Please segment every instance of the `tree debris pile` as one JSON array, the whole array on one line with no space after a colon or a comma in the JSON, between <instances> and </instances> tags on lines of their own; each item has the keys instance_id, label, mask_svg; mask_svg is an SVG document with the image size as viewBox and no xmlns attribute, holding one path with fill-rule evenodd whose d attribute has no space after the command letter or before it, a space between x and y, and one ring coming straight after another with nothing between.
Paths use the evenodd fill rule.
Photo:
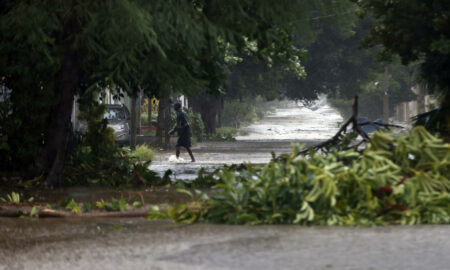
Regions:
<instances>
[{"instance_id":1,"label":"tree debris pile","mask_svg":"<svg viewBox=\"0 0 450 270\"><path fill-rule=\"evenodd\" d=\"M256 168L248 165L242 170L223 169L215 173L220 181L209 196L200 192L193 195L195 201L178 205L168 211L151 212L149 218L171 218L178 222L190 223L199 220L215 223L242 224L363 225L404 224L441 224L450 223L450 144L446 144L440 139L431 135L422 127L416 127L406 136L393 137L387 133L377 132L372 135L366 149L361 154L353 149L341 152L333 152L327 155L321 155L311 151L309 159L297 154L302 146L294 145L290 155L282 159L274 159L262 168Z\"/></svg>"}]
</instances>

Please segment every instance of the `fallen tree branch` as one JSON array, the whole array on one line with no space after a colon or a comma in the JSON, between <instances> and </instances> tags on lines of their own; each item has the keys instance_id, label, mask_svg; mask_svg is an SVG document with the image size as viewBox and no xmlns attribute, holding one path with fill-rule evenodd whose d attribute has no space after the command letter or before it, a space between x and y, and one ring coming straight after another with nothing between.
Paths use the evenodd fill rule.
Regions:
<instances>
[{"instance_id":1,"label":"fallen tree branch","mask_svg":"<svg viewBox=\"0 0 450 270\"><path fill-rule=\"evenodd\" d=\"M352 124L352 131L362 137L362 141L361 141L354 145L348 147L344 149L338 149L341 150L347 150L351 148L356 148L365 143L369 141L369 137L367 133L362 130L362 126L369 125L376 125L385 127L389 128L390 127L403 128L402 126L380 123L370 121L361 123L358 123L358 96L355 96L352 105L352 114L350 118L345 122L333 137L323 142L311 147L302 150L296 155L304 155L308 153L311 149L316 150L321 150L327 153L326 147L333 146L337 146L340 141L340 137L344 135L347 131L348 125Z\"/></svg>"},{"instance_id":2,"label":"fallen tree branch","mask_svg":"<svg viewBox=\"0 0 450 270\"><path fill-rule=\"evenodd\" d=\"M48 217L57 217L61 218L68 217L146 217L151 210L148 208L136 210L131 210L120 212L111 212L94 210L89 212L79 213L75 213L71 211L63 210L59 210L51 209L43 207L37 207L34 216L43 218ZM33 208L30 206L17 206L9 205L7 206L0 206L0 217L11 217L26 216L30 216Z\"/></svg>"}]
</instances>

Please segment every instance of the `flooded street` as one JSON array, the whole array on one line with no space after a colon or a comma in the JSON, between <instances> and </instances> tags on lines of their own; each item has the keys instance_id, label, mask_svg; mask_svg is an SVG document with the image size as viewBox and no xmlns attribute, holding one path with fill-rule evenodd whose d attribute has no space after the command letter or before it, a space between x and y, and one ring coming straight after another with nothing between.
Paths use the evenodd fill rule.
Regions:
<instances>
[{"instance_id":1,"label":"flooded street","mask_svg":"<svg viewBox=\"0 0 450 270\"><path fill-rule=\"evenodd\" d=\"M201 167L208 173L224 165L239 164L245 162L255 164L263 164L271 160L271 153L289 153L291 149L291 142L303 143L308 146L327 139L334 135L343 119L335 109L329 107L323 97L309 108L291 102L284 108L279 108L254 124L240 129L238 134L245 134L236 137L236 141L230 142L201 142L194 145L192 149L197 161L195 163L191 163L188 155L184 149L181 150L180 160L175 161L170 157L174 155L174 151L157 151L155 159L149 168L156 171L162 176L167 169L172 170L174 179L194 179Z\"/></svg>"},{"instance_id":2,"label":"flooded street","mask_svg":"<svg viewBox=\"0 0 450 270\"><path fill-rule=\"evenodd\" d=\"M391 226L371 228L367 227L307 227L286 225L282 226L237 226L198 224L190 225L177 225L167 221L148 221L142 218L130 219L110 219L101 218L83 219L72 218L68 219L0 219L0 270L39 269L63 269L67 270L104 269L201 269L252 269L256 270L287 269L332 269L397 270L401 269L416 270L446 270L450 264L450 226Z\"/></svg>"},{"instance_id":3,"label":"flooded street","mask_svg":"<svg viewBox=\"0 0 450 270\"><path fill-rule=\"evenodd\" d=\"M150 221L143 218L43 218L39 219L21 218L0 218L0 270L57 269L72 270L99 269L142 269L225 270L248 269L252 270L291 269L347 269L384 270L388 269L429 270L447 269L450 264L450 229L449 225L364 227L312 227L289 225L263 226L237 226L205 224L179 225L167 220L161 221ZM202 167L211 171L224 165L246 162L262 164L270 160L272 153L289 153L292 141L311 145L328 138L335 133L342 118L332 109L323 103L309 109L292 103L286 108L279 108L260 121L242 129L244 136L238 136L236 142L199 142L193 149L198 162L169 162L172 151L160 151L150 168L162 174L168 169L173 170L175 179L193 179ZM71 196L79 200L93 201L108 196L126 198L135 196L137 192L119 191L90 192L85 189L73 189L59 197ZM180 199L172 196L167 190L147 190L140 193L148 204ZM181 157L188 159L185 151ZM95 192L97 197L88 197Z\"/></svg>"},{"instance_id":4,"label":"flooded street","mask_svg":"<svg viewBox=\"0 0 450 270\"><path fill-rule=\"evenodd\" d=\"M50 1L0 0L0 270L357 270L450 270L450 0L318 0L276 1L236 0L232 1L194 0L92 0Z\"/></svg>"}]
</instances>

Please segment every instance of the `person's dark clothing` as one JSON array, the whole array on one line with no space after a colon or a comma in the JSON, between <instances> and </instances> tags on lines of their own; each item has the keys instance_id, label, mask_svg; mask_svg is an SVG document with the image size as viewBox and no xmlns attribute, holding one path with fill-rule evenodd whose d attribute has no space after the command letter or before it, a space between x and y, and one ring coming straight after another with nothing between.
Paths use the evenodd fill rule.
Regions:
<instances>
[{"instance_id":1,"label":"person's dark clothing","mask_svg":"<svg viewBox=\"0 0 450 270\"><path fill-rule=\"evenodd\" d=\"M187 148L191 147L191 139L192 133L191 128L188 121L186 113L181 110L180 109L177 113L176 124L172 130L171 131L172 135L175 131L177 132L179 137L176 146L179 146Z\"/></svg>"}]
</instances>

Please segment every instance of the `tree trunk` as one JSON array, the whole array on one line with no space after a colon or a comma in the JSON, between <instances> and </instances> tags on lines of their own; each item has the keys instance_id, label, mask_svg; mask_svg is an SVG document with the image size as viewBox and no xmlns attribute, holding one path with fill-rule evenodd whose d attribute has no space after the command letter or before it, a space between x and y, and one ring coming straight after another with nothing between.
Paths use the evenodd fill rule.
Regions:
<instances>
[{"instance_id":1,"label":"tree trunk","mask_svg":"<svg viewBox=\"0 0 450 270\"><path fill-rule=\"evenodd\" d=\"M147 124L151 132L152 124L152 99L150 96L148 99L148 122Z\"/></svg>"},{"instance_id":2,"label":"tree trunk","mask_svg":"<svg viewBox=\"0 0 450 270\"><path fill-rule=\"evenodd\" d=\"M164 135L165 139L164 144L165 148L168 148L170 145L170 137L169 133L168 133L171 128L170 106L170 102L169 99L164 99L165 106L164 111L164 116L165 114L164 120L165 118L164 125L165 129L164 130Z\"/></svg>"},{"instance_id":3,"label":"tree trunk","mask_svg":"<svg viewBox=\"0 0 450 270\"><path fill-rule=\"evenodd\" d=\"M64 50L61 59L61 66L56 76L55 97L57 103L52 107L49 119L49 125L48 134L45 142L43 154L43 166L48 182L51 186L58 187L62 186L62 179L63 167L66 154L67 139L72 131L70 123L75 91L78 85L81 71L79 59L80 57L79 52L73 49L73 38L75 34L80 32L80 27L75 17L70 19L64 25L62 35L58 40Z\"/></svg>"},{"instance_id":4,"label":"tree trunk","mask_svg":"<svg viewBox=\"0 0 450 270\"><path fill-rule=\"evenodd\" d=\"M156 135L159 139L160 137L160 143L162 143L162 139L163 117L163 109L162 107L163 105L161 101L162 99L159 100L158 108L157 125Z\"/></svg>"},{"instance_id":5,"label":"tree trunk","mask_svg":"<svg viewBox=\"0 0 450 270\"><path fill-rule=\"evenodd\" d=\"M222 127L222 119L224 108L224 99L222 95L220 98L219 96L219 106L217 112L217 127Z\"/></svg>"},{"instance_id":6,"label":"tree trunk","mask_svg":"<svg viewBox=\"0 0 450 270\"><path fill-rule=\"evenodd\" d=\"M131 99L131 112L130 131L130 148L131 150L135 150L136 146L136 141L137 121L137 117L136 108L137 98L133 96Z\"/></svg>"},{"instance_id":7,"label":"tree trunk","mask_svg":"<svg viewBox=\"0 0 450 270\"><path fill-rule=\"evenodd\" d=\"M218 125L218 119L220 118L219 114L222 106L221 102L221 98L219 97L204 93L203 93L196 96L193 100L193 108L194 112L197 112L201 114L201 117L205 127L205 132L208 134L214 134Z\"/></svg>"},{"instance_id":8,"label":"tree trunk","mask_svg":"<svg viewBox=\"0 0 450 270\"><path fill-rule=\"evenodd\" d=\"M161 145L163 142L163 136L164 138L164 146L167 147L169 146L170 138L171 137L167 134L170 128L170 103L168 99L169 98L161 98L159 102L158 111L158 118L157 135L159 138Z\"/></svg>"},{"instance_id":9,"label":"tree trunk","mask_svg":"<svg viewBox=\"0 0 450 270\"><path fill-rule=\"evenodd\" d=\"M136 107L137 107L136 114L137 114L136 117L137 120L136 125L136 131L137 135L140 135L141 133L142 122L141 121L141 109L143 94L143 90L141 89L139 89Z\"/></svg>"}]
</instances>

